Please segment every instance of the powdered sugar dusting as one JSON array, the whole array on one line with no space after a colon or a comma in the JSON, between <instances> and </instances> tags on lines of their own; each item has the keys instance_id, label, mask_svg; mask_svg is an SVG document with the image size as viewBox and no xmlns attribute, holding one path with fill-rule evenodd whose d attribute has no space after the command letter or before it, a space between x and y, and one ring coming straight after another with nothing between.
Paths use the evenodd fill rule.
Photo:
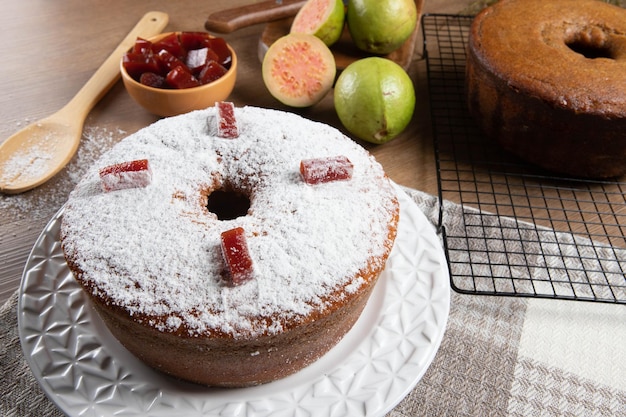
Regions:
<instances>
[{"instance_id":1,"label":"powdered sugar dusting","mask_svg":"<svg viewBox=\"0 0 626 417\"><path fill-rule=\"evenodd\" d=\"M46 170L51 158L46 155L46 151L37 146L33 146L25 151L17 152L3 164L0 176L0 183L10 184L20 179L38 177L42 171Z\"/></svg>"},{"instance_id":2,"label":"powdered sugar dusting","mask_svg":"<svg viewBox=\"0 0 626 417\"><path fill-rule=\"evenodd\" d=\"M162 120L128 137L103 156L86 175L71 195L64 213L62 232L65 253L79 264L87 281L117 304L125 305L131 313L145 315L153 325L164 331L184 330L192 334L219 332L236 336L278 332L312 312L326 308L329 296L342 288L345 295L356 292L366 281L359 275L372 257L384 257L390 248L388 225L397 207L394 191L381 168L366 151L332 127L307 120L293 114L251 107L235 108L240 132L237 139L224 139L212 135L206 121L216 115L213 108ZM254 261L255 279L236 287L226 286L222 278L226 267L221 252L220 233L238 227L244 228L250 255ZM98 175L99 168L124 161L144 158L150 161L153 178L148 187L101 193ZM314 185L305 184L298 171L301 159L327 157L340 154L346 156L355 165L351 180ZM206 195L210 190L231 187L248 195L251 201L248 214L232 220L220 220L206 209Z\"/></svg>"},{"instance_id":3,"label":"powdered sugar dusting","mask_svg":"<svg viewBox=\"0 0 626 417\"><path fill-rule=\"evenodd\" d=\"M102 154L108 150L124 136L126 132L119 130L113 130L95 126L88 126L84 129L80 147L66 168L42 186L23 194L11 195L0 194L0 211L4 221L9 222L22 219L25 213L32 219L51 217L66 201L69 193L85 174L87 170ZM28 120L23 124L30 124Z\"/></svg>"}]
</instances>

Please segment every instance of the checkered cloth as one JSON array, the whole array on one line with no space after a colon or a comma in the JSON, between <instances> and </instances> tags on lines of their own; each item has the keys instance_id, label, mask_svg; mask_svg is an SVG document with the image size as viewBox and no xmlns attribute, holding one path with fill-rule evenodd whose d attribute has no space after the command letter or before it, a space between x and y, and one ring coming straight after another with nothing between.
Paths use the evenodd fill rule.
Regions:
<instances>
[{"instance_id":1,"label":"checkered cloth","mask_svg":"<svg viewBox=\"0 0 626 417\"><path fill-rule=\"evenodd\" d=\"M436 357L424 376L411 393L389 413L387 417L446 416L626 416L626 306L584 302L464 295L453 293L446 332ZM17 328L17 292L0 308L0 367L3 377L0 383L0 416L59 416L63 415L44 394L26 364L20 345ZM436 198L418 191L405 189L434 225L438 217L438 203ZM464 208L447 202L444 206L445 228L459 227ZM515 220L503 218L498 221L507 223Z\"/></svg>"}]
</instances>

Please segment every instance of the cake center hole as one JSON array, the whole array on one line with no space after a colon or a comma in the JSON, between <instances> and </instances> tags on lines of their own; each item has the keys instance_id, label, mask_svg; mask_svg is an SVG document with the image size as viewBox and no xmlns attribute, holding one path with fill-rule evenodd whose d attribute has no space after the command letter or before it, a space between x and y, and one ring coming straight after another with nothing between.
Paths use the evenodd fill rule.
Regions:
<instances>
[{"instance_id":1,"label":"cake center hole","mask_svg":"<svg viewBox=\"0 0 626 417\"><path fill-rule=\"evenodd\" d=\"M589 59L606 58L611 59L615 58L610 47L611 43L609 37L603 29L593 26L591 27L583 28L567 38L565 43L573 52L580 54Z\"/></svg>"},{"instance_id":2,"label":"cake center hole","mask_svg":"<svg viewBox=\"0 0 626 417\"><path fill-rule=\"evenodd\" d=\"M582 41L578 40L567 44L570 49L575 52L582 55L587 58L590 59L604 58L613 59L610 48L600 45L596 45L592 44Z\"/></svg>"},{"instance_id":3,"label":"cake center hole","mask_svg":"<svg viewBox=\"0 0 626 417\"><path fill-rule=\"evenodd\" d=\"M243 193L233 191L217 190L208 195L208 201L207 208L210 212L215 214L219 220L230 220L247 215L247 213L250 207L250 200L248 196Z\"/></svg>"}]
</instances>

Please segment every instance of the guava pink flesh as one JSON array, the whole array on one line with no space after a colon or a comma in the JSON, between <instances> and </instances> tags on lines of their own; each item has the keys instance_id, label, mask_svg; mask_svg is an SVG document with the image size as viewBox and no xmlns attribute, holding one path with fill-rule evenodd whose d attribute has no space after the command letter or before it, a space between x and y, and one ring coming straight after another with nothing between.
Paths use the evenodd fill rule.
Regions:
<instances>
[{"instance_id":1,"label":"guava pink flesh","mask_svg":"<svg viewBox=\"0 0 626 417\"><path fill-rule=\"evenodd\" d=\"M278 57L273 60L272 64L272 76L279 81L281 92L288 96L301 97L304 95L311 97L315 96L323 87L320 80L323 79L327 71L325 62L322 56L311 49L310 43L302 42L295 42L286 47Z\"/></svg>"},{"instance_id":2,"label":"guava pink flesh","mask_svg":"<svg viewBox=\"0 0 626 417\"><path fill-rule=\"evenodd\" d=\"M321 22L325 21L329 12L329 0L314 0L307 2L306 7L307 7L306 16L310 19L299 18L295 21L291 31L313 34L319 27Z\"/></svg>"}]
</instances>

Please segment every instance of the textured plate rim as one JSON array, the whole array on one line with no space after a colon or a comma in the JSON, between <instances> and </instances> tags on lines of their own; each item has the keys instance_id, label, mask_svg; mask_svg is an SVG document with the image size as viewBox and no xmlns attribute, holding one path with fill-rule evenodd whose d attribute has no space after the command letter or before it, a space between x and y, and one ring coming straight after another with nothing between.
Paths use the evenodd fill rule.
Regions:
<instances>
[{"instance_id":1,"label":"textured plate rim","mask_svg":"<svg viewBox=\"0 0 626 417\"><path fill-rule=\"evenodd\" d=\"M175 380L146 367L115 340L95 313L67 268L57 239L62 209L50 220L37 240L26 263L18 298L18 330L25 357L36 379L48 397L69 416L116 415L122 412L126 415L183 416L218 414L247 417L293 415L298 411L313 416L347 415L382 416L396 406L417 384L432 362L441 343L448 319L450 299L449 277L443 249L434 229L412 199L395 183L401 205L401 214L397 240L387 265L360 319L339 344L318 361L294 375L262 386L228 390L205 388ZM67 306L57 304L58 299L67 302Z\"/></svg>"}]
</instances>

